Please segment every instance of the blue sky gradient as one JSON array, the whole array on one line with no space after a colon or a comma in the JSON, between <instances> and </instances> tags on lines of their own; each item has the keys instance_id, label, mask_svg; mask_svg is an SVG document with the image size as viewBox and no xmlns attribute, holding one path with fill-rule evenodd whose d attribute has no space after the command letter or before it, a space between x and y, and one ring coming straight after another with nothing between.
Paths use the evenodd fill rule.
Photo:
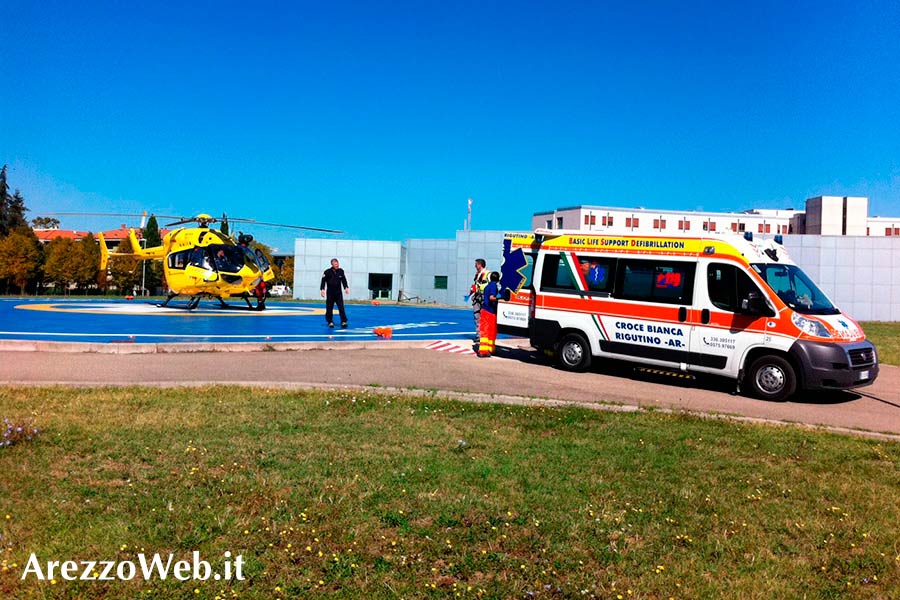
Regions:
<instances>
[{"instance_id":1,"label":"blue sky gradient","mask_svg":"<svg viewBox=\"0 0 900 600\"><path fill-rule=\"evenodd\" d=\"M478 229L527 229L533 212L577 204L718 210L801 207L807 197L823 194L870 196L870 214L900 215L900 3L892 2L619 2L303 2L77 3L10 0L0 7L0 32L4 38L0 101L0 163L9 164L11 186L21 189L33 216L59 211L153 211L160 214L212 213L346 230L351 238L451 237L464 225L467 198L473 197L473 226ZM292 233L267 231L255 235L283 249L290 248ZM65 217L63 227L94 228L97 222Z\"/></svg>"}]
</instances>

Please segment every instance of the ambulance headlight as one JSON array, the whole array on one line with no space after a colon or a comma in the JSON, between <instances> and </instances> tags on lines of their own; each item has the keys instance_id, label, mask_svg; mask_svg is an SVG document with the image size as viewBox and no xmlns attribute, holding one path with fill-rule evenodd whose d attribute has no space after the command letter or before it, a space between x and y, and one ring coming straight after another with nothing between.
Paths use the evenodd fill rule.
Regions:
<instances>
[{"instance_id":1,"label":"ambulance headlight","mask_svg":"<svg viewBox=\"0 0 900 600\"><path fill-rule=\"evenodd\" d=\"M795 312L792 315L792 323L803 332L814 337L830 338L831 336L826 327L820 322L816 320L806 318Z\"/></svg>"}]
</instances>

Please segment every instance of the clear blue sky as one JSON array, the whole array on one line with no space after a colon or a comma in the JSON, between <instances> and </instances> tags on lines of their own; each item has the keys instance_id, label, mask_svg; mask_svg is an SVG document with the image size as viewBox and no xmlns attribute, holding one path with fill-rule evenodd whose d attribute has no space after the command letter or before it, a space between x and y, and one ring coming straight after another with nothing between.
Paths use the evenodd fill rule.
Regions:
<instances>
[{"instance_id":1,"label":"clear blue sky","mask_svg":"<svg viewBox=\"0 0 900 600\"><path fill-rule=\"evenodd\" d=\"M465 219L467 198L474 198L473 226L478 229L524 229L533 212L577 204L720 210L798 207L811 195L869 195L871 214L900 215L900 2L489 2L83 2L6 0L0 7L0 163L9 163L11 185L22 190L33 217L52 211L154 211L161 214L222 213L270 221L345 229L352 238L452 237ZM255 232L264 241L289 249L292 233ZM84 221L66 218L63 227L87 227Z\"/></svg>"}]
</instances>

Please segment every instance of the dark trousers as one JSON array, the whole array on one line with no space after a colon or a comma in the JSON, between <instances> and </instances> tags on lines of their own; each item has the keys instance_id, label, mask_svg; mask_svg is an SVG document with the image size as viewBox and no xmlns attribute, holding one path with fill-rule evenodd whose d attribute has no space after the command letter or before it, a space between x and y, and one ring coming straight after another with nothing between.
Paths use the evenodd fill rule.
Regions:
<instances>
[{"instance_id":1,"label":"dark trousers","mask_svg":"<svg viewBox=\"0 0 900 600\"><path fill-rule=\"evenodd\" d=\"M342 323L347 322L347 318L344 306L343 294L339 291L335 293L326 292L326 313L325 318L326 322L330 324L333 323L333 308L336 303Z\"/></svg>"}]
</instances>

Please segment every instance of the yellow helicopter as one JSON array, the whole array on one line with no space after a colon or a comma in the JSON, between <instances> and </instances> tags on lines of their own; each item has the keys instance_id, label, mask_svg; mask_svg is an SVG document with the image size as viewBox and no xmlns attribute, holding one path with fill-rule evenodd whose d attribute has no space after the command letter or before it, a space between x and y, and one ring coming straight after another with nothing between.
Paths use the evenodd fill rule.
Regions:
<instances>
[{"instance_id":1,"label":"yellow helicopter","mask_svg":"<svg viewBox=\"0 0 900 600\"><path fill-rule=\"evenodd\" d=\"M160 306L168 306L172 299L180 295L189 296L187 306L172 306L177 308L196 309L202 297L217 298L222 307L230 307L224 300L231 297L242 297L251 309L264 310L267 292L275 278L269 261L261 250L250 248L253 236L241 233L236 241L226 234L208 227L220 220L207 214L201 214L195 217L183 218L164 227L173 227L196 222L197 228L180 227L167 233L158 247L141 248L135 229L130 229L129 238L132 248L132 253L109 253L103 234L99 234L101 257L100 271L105 270L110 256L127 256L143 260L161 260L169 290L167 298ZM264 226L283 227L329 233L343 233L337 230L259 222L251 219L229 219L223 216L225 222L243 222ZM255 298L256 305L252 305L251 298Z\"/></svg>"}]
</instances>

